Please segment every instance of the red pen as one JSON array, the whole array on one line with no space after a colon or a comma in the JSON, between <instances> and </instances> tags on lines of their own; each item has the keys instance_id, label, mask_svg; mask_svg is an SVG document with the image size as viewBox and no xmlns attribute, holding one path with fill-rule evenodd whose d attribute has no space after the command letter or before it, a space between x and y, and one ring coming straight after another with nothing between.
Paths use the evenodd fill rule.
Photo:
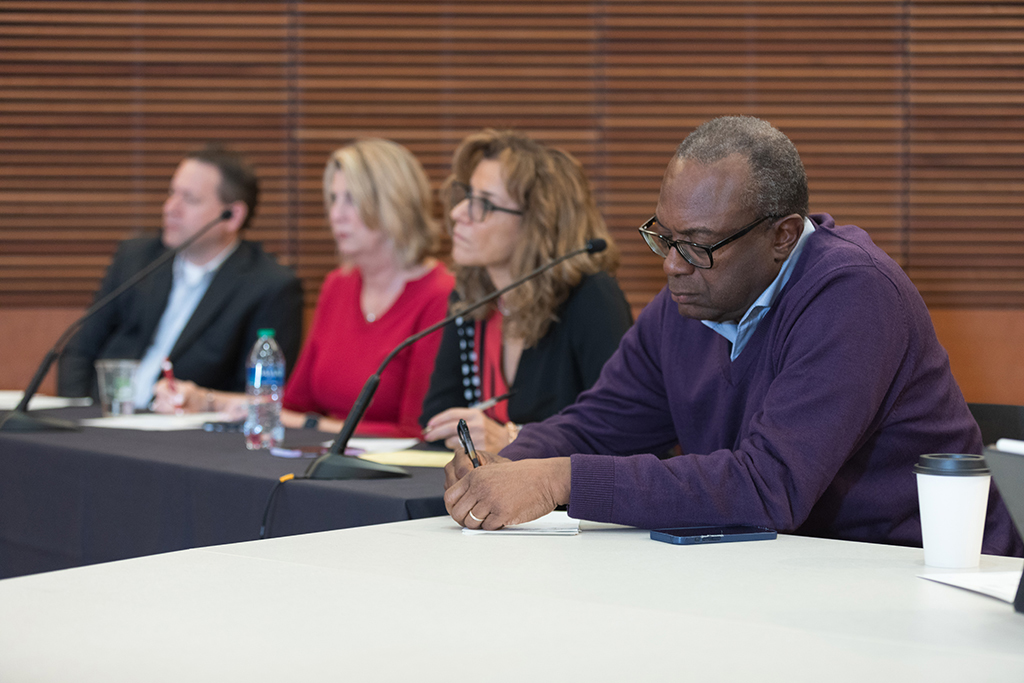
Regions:
<instances>
[{"instance_id":1,"label":"red pen","mask_svg":"<svg viewBox=\"0 0 1024 683\"><path fill-rule=\"evenodd\" d=\"M163 377L167 380L169 390L176 393L175 378L173 372L173 366L169 358L165 358L161 365Z\"/></svg>"},{"instance_id":2,"label":"red pen","mask_svg":"<svg viewBox=\"0 0 1024 683\"><path fill-rule=\"evenodd\" d=\"M169 358L165 358L161 365L162 375L168 384L168 388L173 397L173 401L176 406L175 413L180 414L183 412L182 404L185 398L177 392L176 381L173 372L173 366Z\"/></svg>"}]
</instances>

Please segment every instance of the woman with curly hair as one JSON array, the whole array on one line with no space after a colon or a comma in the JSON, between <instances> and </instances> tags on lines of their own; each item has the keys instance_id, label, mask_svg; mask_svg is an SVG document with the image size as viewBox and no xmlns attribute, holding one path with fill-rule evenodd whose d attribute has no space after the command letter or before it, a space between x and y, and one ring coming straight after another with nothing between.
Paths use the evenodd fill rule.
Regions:
<instances>
[{"instance_id":1,"label":"woman with curly hair","mask_svg":"<svg viewBox=\"0 0 1024 683\"><path fill-rule=\"evenodd\" d=\"M543 145L517 132L486 130L465 138L453 156L453 171L445 186L456 283L450 308L454 311L507 285L537 267L598 237L609 242L606 251L568 260L446 328L421 416L426 441L444 440L450 448L457 444L456 427L459 420L466 419L477 446L495 453L515 438L520 424L545 419L575 401L578 394L592 385L632 321L630 307L612 274L618 265L618 252L601 217L580 164L567 153ZM475 406L506 395L510 396L483 410Z\"/></svg>"}]
</instances>

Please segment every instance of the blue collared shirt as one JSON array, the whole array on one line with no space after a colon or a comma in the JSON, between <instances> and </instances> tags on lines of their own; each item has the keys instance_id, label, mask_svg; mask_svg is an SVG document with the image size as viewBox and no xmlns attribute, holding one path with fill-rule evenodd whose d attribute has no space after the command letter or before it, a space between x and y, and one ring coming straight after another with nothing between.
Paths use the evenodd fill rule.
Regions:
<instances>
[{"instance_id":1,"label":"blue collared shirt","mask_svg":"<svg viewBox=\"0 0 1024 683\"><path fill-rule=\"evenodd\" d=\"M208 263L200 266L189 261L179 252L173 263L173 283L166 307L159 322L152 342L140 362L136 372L134 384L135 406L139 409L146 407L153 397L153 388L160 375L162 362L170 353L187 323L205 294L216 272L223 263L237 248L240 242L236 240Z\"/></svg>"},{"instance_id":2,"label":"blue collared shirt","mask_svg":"<svg viewBox=\"0 0 1024 683\"><path fill-rule=\"evenodd\" d=\"M730 359L734 361L740 354L759 324L776 300L789 279L810 234L815 231L814 223L805 217L803 230L796 245L782 266L777 276L755 301L738 322L716 322L705 320L701 322L724 337L732 343Z\"/></svg>"}]
</instances>

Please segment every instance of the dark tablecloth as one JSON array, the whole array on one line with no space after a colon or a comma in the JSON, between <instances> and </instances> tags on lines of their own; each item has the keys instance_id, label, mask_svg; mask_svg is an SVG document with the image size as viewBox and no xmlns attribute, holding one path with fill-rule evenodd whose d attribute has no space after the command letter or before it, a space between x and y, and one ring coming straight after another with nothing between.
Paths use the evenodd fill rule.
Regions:
<instances>
[{"instance_id":1,"label":"dark tablecloth","mask_svg":"<svg viewBox=\"0 0 1024 683\"><path fill-rule=\"evenodd\" d=\"M287 473L302 474L310 461L276 458L267 451L247 451L240 433L213 433L201 431L149 432L93 428L76 432L0 433L0 578L202 546L257 539L264 508L276 480ZM406 468L413 476L405 478L340 481L295 480L285 483L277 493L267 536L288 535L442 515L443 469ZM288 430L285 444L307 445L330 437L316 431ZM46 411L48 415L69 418L97 416L97 409Z\"/></svg>"}]
</instances>

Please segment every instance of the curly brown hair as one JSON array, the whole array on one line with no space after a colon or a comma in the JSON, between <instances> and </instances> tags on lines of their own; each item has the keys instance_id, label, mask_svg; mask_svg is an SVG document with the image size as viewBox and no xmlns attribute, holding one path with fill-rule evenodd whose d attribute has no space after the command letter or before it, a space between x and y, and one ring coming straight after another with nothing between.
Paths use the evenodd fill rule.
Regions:
<instances>
[{"instance_id":1,"label":"curly brown hair","mask_svg":"<svg viewBox=\"0 0 1024 683\"><path fill-rule=\"evenodd\" d=\"M503 324L510 335L523 338L525 348L533 346L546 334L559 309L583 277L603 270L613 274L618 266L619 254L596 204L588 181L579 162L568 153L542 144L517 131L487 129L466 137L454 153L451 174L444 185L446 191L455 182L468 184L473 171L482 160L496 160L500 163L508 194L522 210L522 235L513 251L511 262L512 278L519 278L556 257L584 246L588 240L598 238L608 242L608 248L601 253L567 260L506 294L503 304L508 311ZM475 301L493 292L495 288L485 267L455 265L456 291L463 302ZM491 315L496 306L492 304L469 314L472 319L483 319ZM451 206L446 206L449 230Z\"/></svg>"}]
</instances>

